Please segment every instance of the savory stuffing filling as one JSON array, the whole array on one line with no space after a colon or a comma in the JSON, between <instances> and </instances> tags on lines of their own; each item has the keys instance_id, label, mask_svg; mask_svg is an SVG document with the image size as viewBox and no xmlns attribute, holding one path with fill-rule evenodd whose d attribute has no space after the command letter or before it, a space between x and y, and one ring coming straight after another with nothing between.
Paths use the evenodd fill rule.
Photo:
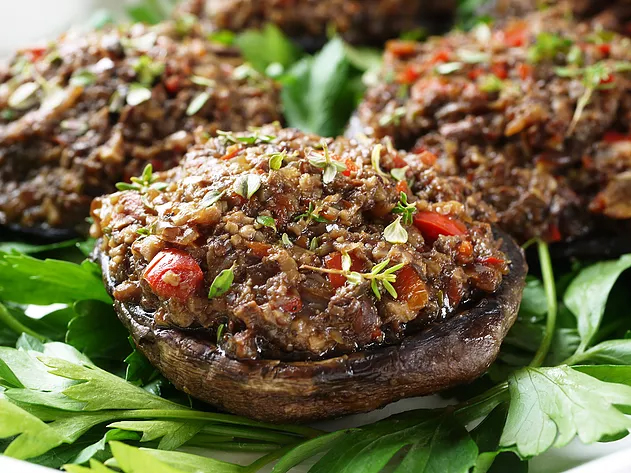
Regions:
<instances>
[{"instance_id":1,"label":"savory stuffing filling","mask_svg":"<svg viewBox=\"0 0 631 473\"><path fill-rule=\"evenodd\" d=\"M151 27L138 24L90 32L70 31L46 46L20 50L5 68L0 68L0 224L72 228L83 223L89 212L90 201L95 196L114 191L114 183L138 174L148 162L157 170L169 168L176 164L194 140L192 131L201 124L211 130L223 129L244 130L250 125L261 125L281 118L277 86L245 65L234 50L205 41L197 25L174 22Z\"/></svg>"},{"instance_id":2,"label":"savory stuffing filling","mask_svg":"<svg viewBox=\"0 0 631 473\"><path fill-rule=\"evenodd\" d=\"M359 108L355 128L373 137L393 136L397 145L417 152L428 150L437 155L437 166L445 173L464 176L497 211L501 225L522 242L536 235L554 241L581 236L593 231L611 219L631 221L631 133L629 129L631 110L631 39L568 19L565 8L551 9L493 27L481 25L469 33L457 32L424 43L393 41L388 44L380 83L370 88Z\"/></svg>"},{"instance_id":3,"label":"savory stuffing filling","mask_svg":"<svg viewBox=\"0 0 631 473\"><path fill-rule=\"evenodd\" d=\"M472 195L465 180L440 177L431 166L435 157L429 153L406 153L395 150L389 141L326 139L273 125L242 133L221 132L215 137L200 133L200 144L191 150L178 168L155 175L148 169L130 184L119 184L120 192L93 201L93 236L102 238L98 247L114 281L113 298L125 304L139 305L154 316L156 324L185 328L217 342L229 356L240 358L278 358L311 359L399 341L405 334L444 320L469 303L496 291L510 265L491 229L493 214Z\"/></svg>"}]
</instances>

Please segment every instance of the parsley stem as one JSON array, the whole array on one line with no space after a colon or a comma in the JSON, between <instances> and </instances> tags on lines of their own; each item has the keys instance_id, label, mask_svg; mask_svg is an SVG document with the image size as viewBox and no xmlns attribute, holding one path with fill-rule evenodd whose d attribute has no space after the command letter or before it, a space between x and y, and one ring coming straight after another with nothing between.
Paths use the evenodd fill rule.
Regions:
<instances>
[{"instance_id":1,"label":"parsley stem","mask_svg":"<svg viewBox=\"0 0 631 473\"><path fill-rule=\"evenodd\" d=\"M196 436L185 445L188 447L197 447L220 451L239 452L265 453L279 449L279 445L272 443L246 442L236 442L231 440L210 442L205 441L204 436Z\"/></svg>"},{"instance_id":2,"label":"parsley stem","mask_svg":"<svg viewBox=\"0 0 631 473\"><path fill-rule=\"evenodd\" d=\"M8 310L4 305L0 303L0 322L6 326L11 330L19 334L25 333L34 337L43 342L49 341L48 339L42 335L34 331L23 324L16 319Z\"/></svg>"},{"instance_id":3,"label":"parsley stem","mask_svg":"<svg viewBox=\"0 0 631 473\"><path fill-rule=\"evenodd\" d=\"M270 442L278 444L284 444L293 443L297 440L294 435L249 427L245 427L220 425L206 425L202 430L204 433L216 435L222 435L244 439L256 440Z\"/></svg>"},{"instance_id":4,"label":"parsley stem","mask_svg":"<svg viewBox=\"0 0 631 473\"><path fill-rule=\"evenodd\" d=\"M270 463L284 456L295 448L300 443L296 443L273 451L255 461L249 465L245 467L243 467L244 473L253 473L258 472L261 468Z\"/></svg>"},{"instance_id":5,"label":"parsley stem","mask_svg":"<svg viewBox=\"0 0 631 473\"><path fill-rule=\"evenodd\" d=\"M182 408L183 409L137 409L126 411L122 411L116 415L118 419L156 419L160 418L173 419L200 420L209 422L240 425L279 431L309 438L314 438L324 433L323 431L305 426L295 425L280 425L270 424L249 419L244 417L226 414L207 412L195 411Z\"/></svg>"},{"instance_id":6,"label":"parsley stem","mask_svg":"<svg viewBox=\"0 0 631 473\"><path fill-rule=\"evenodd\" d=\"M539 347L534 357L529 366L532 367L540 367L543 363L549 351L555 332L557 313L557 299L555 282L548 245L540 239L537 243L538 247L538 253L543 280L543 284L547 301L547 317L545 334Z\"/></svg>"},{"instance_id":7,"label":"parsley stem","mask_svg":"<svg viewBox=\"0 0 631 473\"><path fill-rule=\"evenodd\" d=\"M504 382L493 387L483 393L468 400L460 404L455 407L454 414L462 424L467 424L483 417L487 415L500 404L507 399L508 389L508 383Z\"/></svg>"}]
</instances>

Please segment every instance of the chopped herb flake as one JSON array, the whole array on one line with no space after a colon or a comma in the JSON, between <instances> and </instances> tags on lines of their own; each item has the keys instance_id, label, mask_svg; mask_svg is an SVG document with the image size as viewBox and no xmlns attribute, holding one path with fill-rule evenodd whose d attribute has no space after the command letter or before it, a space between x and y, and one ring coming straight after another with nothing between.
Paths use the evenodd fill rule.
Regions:
<instances>
[{"instance_id":1,"label":"chopped herb flake","mask_svg":"<svg viewBox=\"0 0 631 473\"><path fill-rule=\"evenodd\" d=\"M223 295L228 292L234 280L234 276L233 267L228 269L223 270L216 276L211 285L208 295L208 299L212 299Z\"/></svg>"}]
</instances>

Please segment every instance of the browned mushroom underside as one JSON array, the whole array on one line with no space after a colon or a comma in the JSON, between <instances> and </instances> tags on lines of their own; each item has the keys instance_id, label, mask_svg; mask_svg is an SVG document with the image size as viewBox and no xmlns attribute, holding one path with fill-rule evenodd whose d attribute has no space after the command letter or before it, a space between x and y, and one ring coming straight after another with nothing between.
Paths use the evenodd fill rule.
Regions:
<instances>
[{"instance_id":1,"label":"browned mushroom underside","mask_svg":"<svg viewBox=\"0 0 631 473\"><path fill-rule=\"evenodd\" d=\"M485 372L496 357L502 341L516 318L527 271L527 266L522 251L510 237L497 230L496 236L503 239L502 249L511 259L510 272L504 278L499 290L447 320L428 329L405 338L400 345L386 346L319 361L289 362L274 360L238 360L229 358L213 344L181 330L156 326L152 316L137 305L115 302L115 308L121 320L131 333L137 345L155 367L179 389L218 408L255 419L274 422L302 422L374 410L394 401L407 397L425 395L473 380ZM107 272L106 256L100 254L106 285L111 292L113 284Z\"/></svg>"}]
</instances>

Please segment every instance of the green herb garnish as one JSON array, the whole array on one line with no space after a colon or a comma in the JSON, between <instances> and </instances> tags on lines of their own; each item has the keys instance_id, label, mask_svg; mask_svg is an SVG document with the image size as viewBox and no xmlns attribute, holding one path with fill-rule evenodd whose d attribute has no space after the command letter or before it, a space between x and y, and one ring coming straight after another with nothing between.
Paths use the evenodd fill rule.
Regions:
<instances>
[{"instance_id":1,"label":"green herb garnish","mask_svg":"<svg viewBox=\"0 0 631 473\"><path fill-rule=\"evenodd\" d=\"M137 191L143 194L151 189L159 191L162 191L168 187L168 183L160 182L157 181L158 177L154 175L152 164L147 164L144 169L140 177L131 177L131 183L124 183L120 182L116 184L116 188L120 191L131 191L129 190Z\"/></svg>"},{"instance_id":2,"label":"green herb garnish","mask_svg":"<svg viewBox=\"0 0 631 473\"><path fill-rule=\"evenodd\" d=\"M142 55L137 60L133 67L136 73L138 83L146 87L151 87L155 81L157 79L162 75L165 69L165 64L155 61L150 57L146 55Z\"/></svg>"},{"instance_id":3,"label":"green herb garnish","mask_svg":"<svg viewBox=\"0 0 631 473\"><path fill-rule=\"evenodd\" d=\"M222 138L228 143L239 144L253 145L259 143L269 143L273 141L276 137L272 135L261 134L259 129L252 129L251 134L241 134L241 136L238 136L231 132L223 131L217 131L217 135Z\"/></svg>"},{"instance_id":4,"label":"green herb garnish","mask_svg":"<svg viewBox=\"0 0 631 473\"><path fill-rule=\"evenodd\" d=\"M439 74L444 75L448 75L453 73L463 68L463 63L459 62L448 62L435 66L434 70Z\"/></svg>"},{"instance_id":5,"label":"green herb garnish","mask_svg":"<svg viewBox=\"0 0 631 473\"><path fill-rule=\"evenodd\" d=\"M371 288L377 299L381 300L382 295L380 291L380 286L395 299L398 297L396 291L392 285L396 280L396 276L394 273L404 267L404 263L397 264L388 268L387 267L391 259L387 259L374 266L369 273L360 273L355 271L351 271L352 260L348 254L344 253L342 256L342 269L339 270L303 265L299 268L330 274L338 274L344 276L349 283L356 285L361 284L362 281L370 281Z\"/></svg>"},{"instance_id":6,"label":"green herb garnish","mask_svg":"<svg viewBox=\"0 0 631 473\"><path fill-rule=\"evenodd\" d=\"M126 101L128 105L132 106L136 106L141 104L151 99L152 93L150 89L141 84L137 83L132 83L130 86L126 96Z\"/></svg>"},{"instance_id":7,"label":"green herb garnish","mask_svg":"<svg viewBox=\"0 0 631 473\"><path fill-rule=\"evenodd\" d=\"M230 268L222 270L214 279L210 287L208 295L208 299L212 299L216 297L220 297L229 291L233 283L234 279L234 266Z\"/></svg>"},{"instance_id":8,"label":"green herb garnish","mask_svg":"<svg viewBox=\"0 0 631 473\"><path fill-rule=\"evenodd\" d=\"M256 222L263 226L271 228L275 230L277 230L276 225L274 218L267 216L266 216L261 215L256 217Z\"/></svg>"},{"instance_id":9,"label":"green herb garnish","mask_svg":"<svg viewBox=\"0 0 631 473\"><path fill-rule=\"evenodd\" d=\"M293 246L293 244L290 239L287 233L283 233L281 237L281 241L284 246L289 247Z\"/></svg>"},{"instance_id":10,"label":"green herb garnish","mask_svg":"<svg viewBox=\"0 0 631 473\"><path fill-rule=\"evenodd\" d=\"M211 206L217 202L222 198L226 191L213 190L208 192L203 198L200 204L202 207L207 208Z\"/></svg>"},{"instance_id":11,"label":"green herb garnish","mask_svg":"<svg viewBox=\"0 0 631 473\"><path fill-rule=\"evenodd\" d=\"M374 146L371 155L371 163L373 168L380 176L389 177L389 175L382 170L380 166L381 154L383 147L380 143Z\"/></svg>"},{"instance_id":12,"label":"green herb garnish","mask_svg":"<svg viewBox=\"0 0 631 473\"><path fill-rule=\"evenodd\" d=\"M401 118L405 116L406 112L406 108L403 106L394 109L391 113L383 114L379 119L379 124L382 126L386 126L392 124L396 126L400 125Z\"/></svg>"},{"instance_id":13,"label":"green herb garnish","mask_svg":"<svg viewBox=\"0 0 631 473\"><path fill-rule=\"evenodd\" d=\"M282 166L284 160L288 156L286 150L281 151L283 152L274 153L270 155L269 160L269 166L271 170L279 170Z\"/></svg>"},{"instance_id":14,"label":"green herb garnish","mask_svg":"<svg viewBox=\"0 0 631 473\"><path fill-rule=\"evenodd\" d=\"M557 54L567 54L573 44L571 40L562 37L556 34L545 32L537 34L536 42L528 49L528 58L530 62L537 63L546 60L554 59Z\"/></svg>"},{"instance_id":15,"label":"green herb garnish","mask_svg":"<svg viewBox=\"0 0 631 473\"><path fill-rule=\"evenodd\" d=\"M406 225L411 225L413 222L413 216L417 210L415 204L408 203L408 195L404 192L400 192L400 199L392 211L393 214L402 214L403 223Z\"/></svg>"},{"instance_id":16,"label":"green herb garnish","mask_svg":"<svg viewBox=\"0 0 631 473\"><path fill-rule=\"evenodd\" d=\"M18 110L23 110L29 108L35 104L38 100L36 94L40 89L40 85L35 82L26 82L17 87L9 97L7 103L12 108Z\"/></svg>"},{"instance_id":17,"label":"green herb garnish","mask_svg":"<svg viewBox=\"0 0 631 473\"><path fill-rule=\"evenodd\" d=\"M557 67L554 72L561 77L580 77L585 90L577 102L576 108L570 125L568 129L567 135L571 135L574 131L586 107L589 103L593 94L596 90L603 90L615 86L608 81L615 72L626 72L631 71L631 62L617 62L613 64L604 61L600 61L592 65L583 68L573 67Z\"/></svg>"},{"instance_id":18,"label":"green herb garnish","mask_svg":"<svg viewBox=\"0 0 631 473\"><path fill-rule=\"evenodd\" d=\"M345 164L333 159L330 155L326 142L323 140L321 144L322 145L323 153L319 153L313 152L307 157L310 164L317 168L323 169L323 183L328 184L334 181L335 177L339 171L345 171L347 168Z\"/></svg>"},{"instance_id":19,"label":"green herb garnish","mask_svg":"<svg viewBox=\"0 0 631 473\"><path fill-rule=\"evenodd\" d=\"M69 82L71 85L85 87L91 85L95 83L97 78L96 74L88 70L85 69L74 72Z\"/></svg>"},{"instance_id":20,"label":"green herb garnish","mask_svg":"<svg viewBox=\"0 0 631 473\"><path fill-rule=\"evenodd\" d=\"M234 192L239 195L249 200L259 189L261 185L261 177L257 174L248 174L246 175L242 175L237 178L234 185Z\"/></svg>"},{"instance_id":21,"label":"green herb garnish","mask_svg":"<svg viewBox=\"0 0 631 473\"><path fill-rule=\"evenodd\" d=\"M311 222L311 221L315 221L319 223L328 223L328 220L315 212L315 207L313 203L309 202L308 208L306 212L295 217L295 222L302 219L306 219L307 224Z\"/></svg>"},{"instance_id":22,"label":"green herb garnish","mask_svg":"<svg viewBox=\"0 0 631 473\"><path fill-rule=\"evenodd\" d=\"M207 92L201 92L195 96L191 101L187 108L186 113L189 117L190 116L194 115L201 110L201 109L206 103L210 99L210 94Z\"/></svg>"},{"instance_id":23,"label":"green herb garnish","mask_svg":"<svg viewBox=\"0 0 631 473\"><path fill-rule=\"evenodd\" d=\"M408 234L405 228L401 224L402 217L400 216L395 219L396 220L385 228L383 234L386 241L393 244L402 244L407 243L408 239Z\"/></svg>"},{"instance_id":24,"label":"green herb garnish","mask_svg":"<svg viewBox=\"0 0 631 473\"><path fill-rule=\"evenodd\" d=\"M504 82L500 78L493 74L488 74L481 77L479 81L479 89L485 92L490 93L498 92L502 90L504 86Z\"/></svg>"}]
</instances>

